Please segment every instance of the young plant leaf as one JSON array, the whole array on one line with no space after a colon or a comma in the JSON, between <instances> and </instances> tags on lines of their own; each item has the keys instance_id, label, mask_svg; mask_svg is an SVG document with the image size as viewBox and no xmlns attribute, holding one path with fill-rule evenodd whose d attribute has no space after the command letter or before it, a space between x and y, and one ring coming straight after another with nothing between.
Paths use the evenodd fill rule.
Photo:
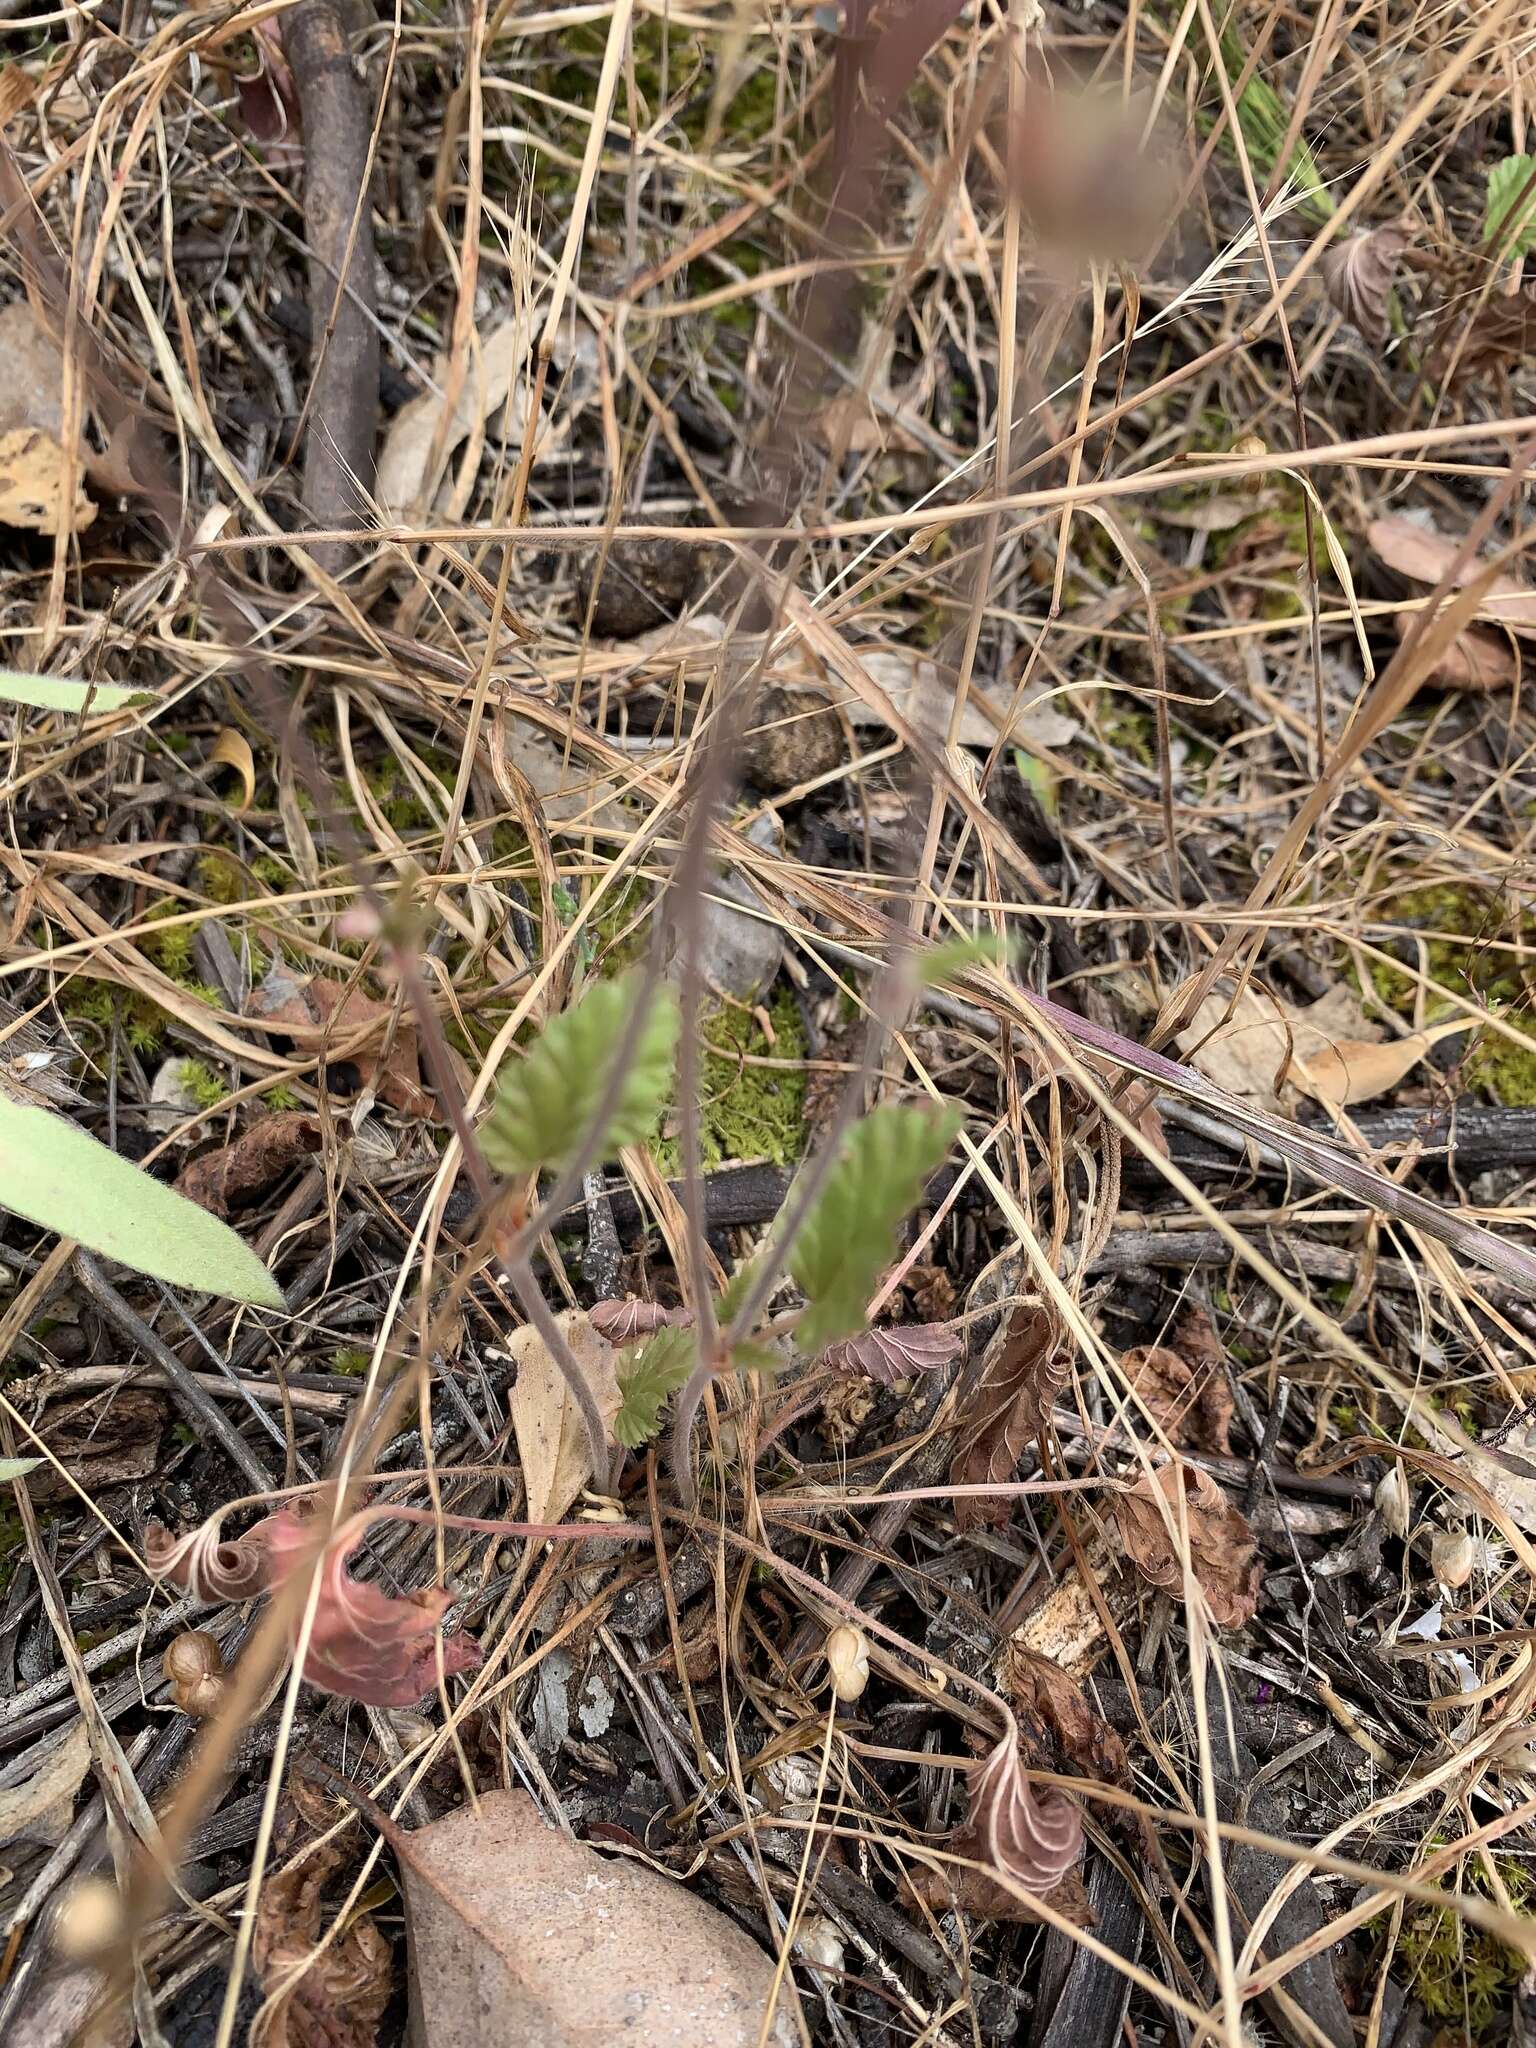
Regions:
<instances>
[{"instance_id":1,"label":"young plant leaf","mask_svg":"<svg viewBox=\"0 0 1536 2048\"><path fill-rule=\"evenodd\" d=\"M634 972L614 981L593 983L574 1006L552 1020L522 1059L502 1076L492 1111L480 1128L480 1142L490 1164L503 1174L516 1175L565 1164L583 1148L604 1097L639 994L640 976ZM653 1131L671 1088L678 1021L676 998L670 990L658 990L652 998L614 1102L591 1150L594 1161L609 1158L623 1145L642 1142Z\"/></svg>"},{"instance_id":2,"label":"young plant leaf","mask_svg":"<svg viewBox=\"0 0 1536 2048\"><path fill-rule=\"evenodd\" d=\"M153 693L122 686L103 684L94 685L74 680L0 670L0 702L77 715L89 707L92 714L111 712L154 701Z\"/></svg>"},{"instance_id":3,"label":"young plant leaf","mask_svg":"<svg viewBox=\"0 0 1536 2048\"><path fill-rule=\"evenodd\" d=\"M283 1295L271 1273L228 1225L108 1149L83 1130L44 1109L20 1105L0 1093L0 1207L144 1273L177 1286L275 1308L284 1307Z\"/></svg>"},{"instance_id":4,"label":"young plant leaf","mask_svg":"<svg viewBox=\"0 0 1536 2048\"><path fill-rule=\"evenodd\" d=\"M917 977L919 988L926 989L934 987L972 966L1005 966L1008 958L1007 943L996 934L954 938L941 942L923 952L917 960Z\"/></svg>"},{"instance_id":5,"label":"young plant leaf","mask_svg":"<svg viewBox=\"0 0 1536 2048\"><path fill-rule=\"evenodd\" d=\"M1536 253L1536 182L1536 157L1514 154L1490 166L1488 170L1483 237L1485 247L1495 247L1504 259Z\"/></svg>"},{"instance_id":6,"label":"young plant leaf","mask_svg":"<svg viewBox=\"0 0 1536 2048\"><path fill-rule=\"evenodd\" d=\"M671 1327L658 1330L628 1365L620 1367L617 1374L622 1403L613 1426L618 1441L628 1449L636 1449L653 1438L659 1430L662 1409L668 1399L683 1387L693 1371L697 1343L690 1329Z\"/></svg>"},{"instance_id":7,"label":"young plant leaf","mask_svg":"<svg viewBox=\"0 0 1536 2048\"><path fill-rule=\"evenodd\" d=\"M956 1109L884 1104L859 1121L847 1135L820 1194L790 1250L790 1272L809 1302L796 1339L805 1351L816 1352L864 1327L866 1305L883 1269L895 1254L897 1228L917 1204L928 1176L941 1164L963 1120Z\"/></svg>"},{"instance_id":8,"label":"young plant leaf","mask_svg":"<svg viewBox=\"0 0 1536 2048\"><path fill-rule=\"evenodd\" d=\"M9 1483L25 1476L44 1462L38 1458L0 1458L0 1483Z\"/></svg>"}]
</instances>

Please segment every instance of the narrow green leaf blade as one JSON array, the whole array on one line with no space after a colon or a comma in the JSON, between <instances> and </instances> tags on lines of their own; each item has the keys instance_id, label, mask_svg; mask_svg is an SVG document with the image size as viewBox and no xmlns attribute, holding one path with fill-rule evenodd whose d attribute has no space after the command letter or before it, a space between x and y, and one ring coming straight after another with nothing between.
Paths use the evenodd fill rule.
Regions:
<instances>
[{"instance_id":1,"label":"narrow green leaf blade","mask_svg":"<svg viewBox=\"0 0 1536 2048\"><path fill-rule=\"evenodd\" d=\"M496 1171L515 1176L565 1164L579 1152L596 1118L640 992L642 978L637 971L610 982L592 983L576 1004L551 1021L528 1051L500 1077L495 1103L478 1134L484 1154ZM679 1022L676 995L667 988L654 992L614 1105L592 1151L595 1159L609 1158L623 1145L642 1142L654 1129L670 1092Z\"/></svg>"},{"instance_id":2,"label":"narrow green leaf blade","mask_svg":"<svg viewBox=\"0 0 1536 2048\"><path fill-rule=\"evenodd\" d=\"M150 1276L184 1288L277 1308L284 1306L282 1293L271 1274L233 1229L115 1153L75 1125L41 1108L20 1105L0 1094L0 1207Z\"/></svg>"},{"instance_id":3,"label":"narrow green leaf blade","mask_svg":"<svg viewBox=\"0 0 1536 2048\"><path fill-rule=\"evenodd\" d=\"M621 1365L616 1374L622 1402L613 1426L618 1441L628 1449L636 1449L657 1435L664 1403L685 1385L693 1370L696 1353L696 1334L687 1328L669 1327L656 1332L627 1367Z\"/></svg>"},{"instance_id":4,"label":"narrow green leaf blade","mask_svg":"<svg viewBox=\"0 0 1536 2048\"><path fill-rule=\"evenodd\" d=\"M9 1483L25 1476L38 1467L44 1461L39 1458L0 1458L0 1483Z\"/></svg>"},{"instance_id":5,"label":"narrow green leaf blade","mask_svg":"<svg viewBox=\"0 0 1536 2048\"><path fill-rule=\"evenodd\" d=\"M809 1305L796 1333L799 1344L812 1353L863 1328L866 1304L882 1272L894 1256L898 1227L919 1202L926 1179L943 1161L963 1119L956 1108L885 1104L862 1119L848 1133L821 1192L790 1250L790 1270Z\"/></svg>"},{"instance_id":6,"label":"narrow green leaf blade","mask_svg":"<svg viewBox=\"0 0 1536 2048\"><path fill-rule=\"evenodd\" d=\"M1007 964L1008 954L1006 942L995 934L984 934L972 937L956 937L938 943L921 954L917 962L918 987L925 989L934 987L971 967L980 966L1002 967Z\"/></svg>"},{"instance_id":7,"label":"narrow green leaf blade","mask_svg":"<svg viewBox=\"0 0 1536 2048\"><path fill-rule=\"evenodd\" d=\"M77 715L89 705L92 714L115 711L154 701L153 693L111 684L92 685L74 680L0 670L0 702Z\"/></svg>"},{"instance_id":8,"label":"narrow green leaf blade","mask_svg":"<svg viewBox=\"0 0 1536 2048\"><path fill-rule=\"evenodd\" d=\"M1511 155L1488 167L1483 239L1485 247L1497 244L1503 258L1536 254L1536 186L1527 193L1526 188L1536 170L1536 158L1529 155Z\"/></svg>"}]
</instances>

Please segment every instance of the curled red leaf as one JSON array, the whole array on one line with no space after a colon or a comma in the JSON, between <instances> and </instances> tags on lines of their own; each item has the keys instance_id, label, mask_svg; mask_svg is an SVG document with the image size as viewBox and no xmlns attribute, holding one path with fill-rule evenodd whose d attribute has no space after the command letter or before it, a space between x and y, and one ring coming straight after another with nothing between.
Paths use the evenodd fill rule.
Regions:
<instances>
[{"instance_id":1,"label":"curled red leaf","mask_svg":"<svg viewBox=\"0 0 1536 2048\"><path fill-rule=\"evenodd\" d=\"M1012 1729L970 1774L967 1818L952 1840L955 1850L987 1865L993 1872L1038 1896L1052 1891L1075 1865L1081 1852L1083 1837L1080 1813L1070 1798L1053 1788L1036 1791L1031 1785L1021 1761L1016 1734Z\"/></svg>"},{"instance_id":2,"label":"curled red leaf","mask_svg":"<svg viewBox=\"0 0 1536 2048\"><path fill-rule=\"evenodd\" d=\"M1188 1535L1189 1564L1218 1626L1242 1626L1254 1616L1262 1580L1262 1568L1250 1526L1207 1473L1187 1463L1160 1467L1150 1480L1144 1477L1130 1493L1116 1497L1112 1510L1126 1554L1148 1582L1167 1591L1182 1591L1186 1567L1172 1532L1179 1528L1180 1492Z\"/></svg>"},{"instance_id":3,"label":"curled red leaf","mask_svg":"<svg viewBox=\"0 0 1536 2048\"><path fill-rule=\"evenodd\" d=\"M919 1373L937 1370L954 1360L964 1346L959 1331L951 1324L913 1324L870 1330L830 1345L822 1356L825 1364L843 1375L868 1378L885 1384Z\"/></svg>"},{"instance_id":4,"label":"curled red leaf","mask_svg":"<svg viewBox=\"0 0 1536 2048\"><path fill-rule=\"evenodd\" d=\"M302 1673L306 1681L321 1690L380 1707L412 1706L436 1685L440 1666L444 1677L479 1667L480 1644L462 1632L440 1637L439 1624L453 1598L446 1588L432 1587L395 1597L351 1576L346 1563L367 1528L367 1516L359 1516L343 1526L322 1554L318 1596ZM261 1520L240 1539L220 1542L215 1522L176 1542L159 1529L147 1531L147 1556L157 1572L208 1600L237 1600L280 1589L296 1566L306 1567L313 1556L316 1533L309 1518L292 1507ZM302 1620L302 1604L292 1621L296 1636Z\"/></svg>"}]
</instances>

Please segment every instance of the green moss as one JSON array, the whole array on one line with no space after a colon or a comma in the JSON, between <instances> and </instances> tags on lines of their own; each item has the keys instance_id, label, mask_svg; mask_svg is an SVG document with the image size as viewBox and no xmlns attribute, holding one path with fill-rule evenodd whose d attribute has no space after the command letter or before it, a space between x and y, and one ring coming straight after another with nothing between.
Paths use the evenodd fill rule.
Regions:
<instances>
[{"instance_id":1,"label":"green moss","mask_svg":"<svg viewBox=\"0 0 1536 2048\"><path fill-rule=\"evenodd\" d=\"M1497 895L1469 883L1444 882L1408 891L1393 899L1389 915L1393 922L1424 928L1427 935L1414 948L1430 978L1458 994L1488 1005L1520 1003L1526 994L1518 953L1499 939L1510 929L1507 916ZM1382 961L1371 965L1371 982L1382 1000L1405 1014L1413 1009L1417 983L1411 974ZM1448 1005L1431 998L1428 1007L1431 1021L1450 1012Z\"/></svg>"},{"instance_id":2,"label":"green moss","mask_svg":"<svg viewBox=\"0 0 1536 2048\"><path fill-rule=\"evenodd\" d=\"M1453 1911L1419 1906L1404 1917L1397 1944L1398 1959L1408 1967L1410 1993L1418 1997L1430 2019L1464 2028L1473 2048L1507 2040L1513 1995L1527 1967L1523 1954L1488 1932L1470 1927ZM1531 1873L1513 1858L1497 1858L1496 1869L1516 1907L1525 1911L1536 1889ZM1491 1895L1488 1880L1479 1862L1469 1860L1461 1888L1485 1897Z\"/></svg>"},{"instance_id":3,"label":"green moss","mask_svg":"<svg viewBox=\"0 0 1536 2048\"><path fill-rule=\"evenodd\" d=\"M195 871L200 886L211 901L224 906L243 900L247 892L244 873L239 862L227 850L215 848L205 853L197 861Z\"/></svg>"},{"instance_id":4,"label":"green moss","mask_svg":"<svg viewBox=\"0 0 1536 2048\"><path fill-rule=\"evenodd\" d=\"M183 1090L196 1107L206 1110L213 1109L226 1098L230 1091L225 1081L204 1061L194 1058L184 1060L181 1070L181 1083Z\"/></svg>"},{"instance_id":5,"label":"green moss","mask_svg":"<svg viewBox=\"0 0 1536 2048\"><path fill-rule=\"evenodd\" d=\"M115 1025L132 1050L141 1054L152 1052L160 1046L169 1020L166 1012L145 996L107 982L74 982L60 994L60 1009L72 1021L94 1025L108 1035Z\"/></svg>"},{"instance_id":6,"label":"green moss","mask_svg":"<svg viewBox=\"0 0 1536 2048\"><path fill-rule=\"evenodd\" d=\"M754 1014L728 1005L705 1015L700 1024L704 1047L701 1063L701 1154L706 1170L729 1160L764 1161L787 1166L799 1160L805 1145L804 1113L806 1081L805 1072L781 1064L757 1065L747 1061L795 1062L806 1057L804 1028L793 995L785 989L774 997L767 1008L775 1037L771 1046ZM657 1155L667 1172L678 1171L678 1147L675 1138L661 1142Z\"/></svg>"},{"instance_id":7,"label":"green moss","mask_svg":"<svg viewBox=\"0 0 1536 2048\"><path fill-rule=\"evenodd\" d=\"M25 1533L19 1515L13 1510L0 1511L0 1593L8 1588L18 1563L25 1554Z\"/></svg>"},{"instance_id":8,"label":"green moss","mask_svg":"<svg viewBox=\"0 0 1536 2048\"><path fill-rule=\"evenodd\" d=\"M1464 1076L1471 1084L1483 1088L1500 1104L1506 1107L1536 1107L1536 1050L1528 1050L1495 1033L1485 1032L1464 1067ZM1510 1020L1530 1035L1536 1038L1536 1018L1527 1008L1519 1017Z\"/></svg>"},{"instance_id":9,"label":"green moss","mask_svg":"<svg viewBox=\"0 0 1536 2048\"><path fill-rule=\"evenodd\" d=\"M265 1091L261 1099L266 1107L273 1111L292 1111L300 1107L299 1099L292 1089L280 1083Z\"/></svg>"},{"instance_id":10,"label":"green moss","mask_svg":"<svg viewBox=\"0 0 1536 2048\"><path fill-rule=\"evenodd\" d=\"M366 1349L355 1347L341 1347L332 1355L330 1369L336 1373L353 1377L362 1377L367 1374L371 1360L371 1353Z\"/></svg>"}]
</instances>

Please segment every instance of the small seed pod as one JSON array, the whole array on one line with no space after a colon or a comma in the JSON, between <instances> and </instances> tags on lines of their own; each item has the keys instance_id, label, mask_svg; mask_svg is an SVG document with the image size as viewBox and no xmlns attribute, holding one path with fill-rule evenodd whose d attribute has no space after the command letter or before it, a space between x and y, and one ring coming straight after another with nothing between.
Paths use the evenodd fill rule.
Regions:
<instances>
[{"instance_id":1,"label":"small seed pod","mask_svg":"<svg viewBox=\"0 0 1536 2048\"><path fill-rule=\"evenodd\" d=\"M862 1631L848 1623L834 1626L826 1638L825 1651L835 1697L846 1704L856 1701L862 1696L869 1678L869 1645Z\"/></svg>"},{"instance_id":2,"label":"small seed pod","mask_svg":"<svg viewBox=\"0 0 1536 2048\"><path fill-rule=\"evenodd\" d=\"M1477 1559L1478 1544L1468 1532L1463 1530L1436 1531L1431 1544L1431 1564L1436 1577L1442 1585L1455 1590L1465 1586L1472 1575Z\"/></svg>"},{"instance_id":3,"label":"small seed pod","mask_svg":"<svg viewBox=\"0 0 1536 2048\"><path fill-rule=\"evenodd\" d=\"M114 1884L101 1877L84 1877L73 1883L60 1901L55 1927L55 1944L59 1952L70 1961L85 1962L100 1956L116 1941L122 1931L123 1919L119 1894Z\"/></svg>"},{"instance_id":4,"label":"small seed pod","mask_svg":"<svg viewBox=\"0 0 1536 2048\"><path fill-rule=\"evenodd\" d=\"M1262 438L1252 433L1238 437L1233 443L1230 452L1232 456L1241 459L1263 458L1269 452ZM1251 496L1260 496L1269 486L1269 477L1261 471L1237 480L1237 490Z\"/></svg>"},{"instance_id":5,"label":"small seed pod","mask_svg":"<svg viewBox=\"0 0 1536 2048\"><path fill-rule=\"evenodd\" d=\"M174 1704L191 1718L206 1718L216 1711L221 1701L224 1688L222 1656L216 1639L206 1630L198 1629L182 1633L171 1641L162 1657L162 1672L172 1686Z\"/></svg>"}]
</instances>

